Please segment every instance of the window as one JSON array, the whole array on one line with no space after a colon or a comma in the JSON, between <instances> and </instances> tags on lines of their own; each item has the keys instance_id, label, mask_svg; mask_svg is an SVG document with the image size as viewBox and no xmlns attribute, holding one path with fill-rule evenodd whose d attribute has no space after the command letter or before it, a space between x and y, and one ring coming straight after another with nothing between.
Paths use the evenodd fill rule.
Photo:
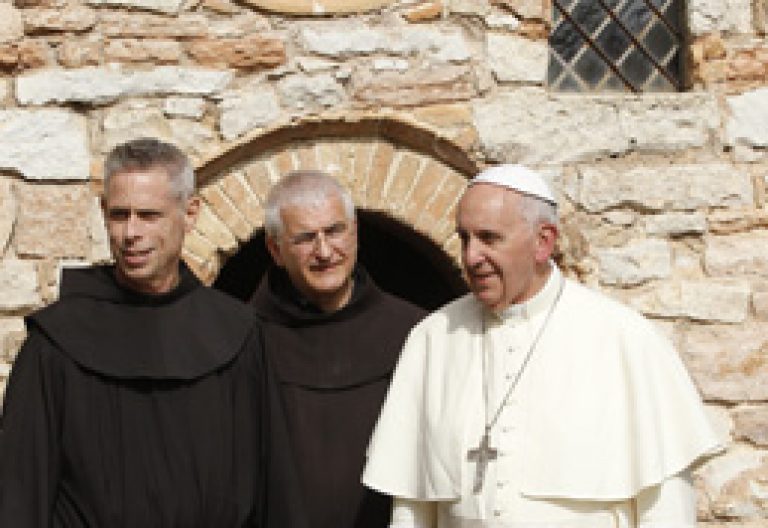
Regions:
<instances>
[{"instance_id":1,"label":"window","mask_svg":"<svg viewBox=\"0 0 768 528\"><path fill-rule=\"evenodd\" d=\"M549 40L550 54L548 72L548 84L552 90L581 92L598 91L623 91L634 92L657 91L678 91L682 89L682 75L683 11L682 0L552 0L552 29Z\"/></svg>"}]
</instances>

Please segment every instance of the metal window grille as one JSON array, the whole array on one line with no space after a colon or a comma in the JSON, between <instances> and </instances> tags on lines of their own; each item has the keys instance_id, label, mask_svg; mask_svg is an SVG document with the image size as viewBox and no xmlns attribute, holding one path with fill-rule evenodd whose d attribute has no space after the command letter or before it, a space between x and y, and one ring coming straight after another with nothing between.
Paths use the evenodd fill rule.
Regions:
<instances>
[{"instance_id":1,"label":"metal window grille","mask_svg":"<svg viewBox=\"0 0 768 528\"><path fill-rule=\"evenodd\" d=\"M682 0L552 0L552 29L549 39L548 85L554 90L583 92L590 91L682 91L682 77L683 11Z\"/></svg>"}]
</instances>

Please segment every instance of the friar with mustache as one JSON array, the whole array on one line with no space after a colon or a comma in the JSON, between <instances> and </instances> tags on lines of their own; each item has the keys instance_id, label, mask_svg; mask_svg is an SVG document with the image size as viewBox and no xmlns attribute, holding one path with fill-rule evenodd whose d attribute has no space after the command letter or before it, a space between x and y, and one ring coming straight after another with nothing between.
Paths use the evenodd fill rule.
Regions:
<instances>
[{"instance_id":1,"label":"friar with mustache","mask_svg":"<svg viewBox=\"0 0 768 528\"><path fill-rule=\"evenodd\" d=\"M356 214L349 191L325 172L305 170L289 173L271 189L265 205L266 244L274 262L252 298L253 307L263 323L267 355L274 365L286 414L290 443L275 454L285 461L284 472L296 469L307 524L311 528L384 528L389 522L391 500L388 496L364 489L360 482L366 447L402 345L409 330L424 314L421 309L381 291L357 261L358 240ZM287 449L293 459L286 461Z\"/></svg>"}]
</instances>

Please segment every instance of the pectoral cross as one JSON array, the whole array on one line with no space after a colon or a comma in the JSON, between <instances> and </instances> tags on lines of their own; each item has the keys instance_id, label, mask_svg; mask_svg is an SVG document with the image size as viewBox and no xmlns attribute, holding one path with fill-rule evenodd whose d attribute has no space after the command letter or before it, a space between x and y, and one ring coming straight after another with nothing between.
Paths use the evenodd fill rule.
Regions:
<instances>
[{"instance_id":1,"label":"pectoral cross","mask_svg":"<svg viewBox=\"0 0 768 528\"><path fill-rule=\"evenodd\" d=\"M489 461L497 459L497 449L490 447L490 438L487 430L482 437L479 446L475 449L468 450L467 456L468 460L476 463L475 479L473 489L473 494L479 494L482 488L486 469L488 465Z\"/></svg>"}]
</instances>

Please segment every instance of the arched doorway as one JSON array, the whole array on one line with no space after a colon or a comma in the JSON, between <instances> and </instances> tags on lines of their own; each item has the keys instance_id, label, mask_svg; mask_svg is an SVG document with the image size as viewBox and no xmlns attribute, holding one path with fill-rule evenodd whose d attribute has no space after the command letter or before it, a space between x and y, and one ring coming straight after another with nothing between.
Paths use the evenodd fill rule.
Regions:
<instances>
[{"instance_id":1,"label":"arched doorway","mask_svg":"<svg viewBox=\"0 0 768 528\"><path fill-rule=\"evenodd\" d=\"M363 210L358 212L359 235L359 247L358 262L363 265L381 289L431 311L467 292L459 269L451 258L427 237L418 233L408 226L380 212ZM264 244L264 232L260 229L250 240L241 246L238 252L225 263L214 283L214 287L244 301L250 298L271 261Z\"/></svg>"}]
</instances>

